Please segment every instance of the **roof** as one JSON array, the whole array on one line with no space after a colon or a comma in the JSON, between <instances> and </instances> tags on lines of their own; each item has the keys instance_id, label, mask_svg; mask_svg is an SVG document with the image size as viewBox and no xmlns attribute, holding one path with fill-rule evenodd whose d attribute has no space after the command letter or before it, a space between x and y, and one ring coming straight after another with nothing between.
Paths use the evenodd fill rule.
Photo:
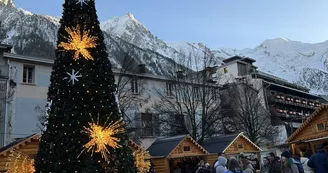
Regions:
<instances>
[{"instance_id":1,"label":"roof","mask_svg":"<svg viewBox=\"0 0 328 173\"><path fill-rule=\"evenodd\" d=\"M208 152L213 153L217 153L224 152L225 150L229 145L238 135L239 134L232 134L234 135L229 135L223 136L213 137L209 139L204 142L203 146Z\"/></svg>"},{"instance_id":2,"label":"roof","mask_svg":"<svg viewBox=\"0 0 328 173\"><path fill-rule=\"evenodd\" d=\"M22 138L11 143L1 148L0 149L0 155L5 155L14 148L17 149L19 149L21 145L25 146L26 144L31 142L33 140L31 139L38 140L40 136L39 134L34 134L29 136L28 136L24 138Z\"/></svg>"},{"instance_id":3,"label":"roof","mask_svg":"<svg viewBox=\"0 0 328 173\"><path fill-rule=\"evenodd\" d=\"M270 83L274 82L276 85L283 84L279 86L284 86L290 88L288 89L293 89L300 92L304 93L309 94L310 89L301 86L296 84L291 83L286 80L270 74L260 71L255 71L257 72L253 75L257 78L263 79L268 81L265 81ZM271 82L270 81L271 79Z\"/></svg>"},{"instance_id":4,"label":"roof","mask_svg":"<svg viewBox=\"0 0 328 173\"><path fill-rule=\"evenodd\" d=\"M316 108L316 109L306 121L302 123L300 127L288 138L286 142L290 142L303 130L313 119L319 115L320 115L320 114L323 110L328 109L328 104L323 104L325 105L321 105L321 106Z\"/></svg>"},{"instance_id":5,"label":"roof","mask_svg":"<svg viewBox=\"0 0 328 173\"><path fill-rule=\"evenodd\" d=\"M208 152L191 137L189 136L191 135L178 135L180 136L176 136L167 138L160 138L155 141L147 150L148 150L151 156L160 156L165 157L165 158L169 156L180 143L186 139L188 139L190 140L199 148L206 154L208 154Z\"/></svg>"},{"instance_id":6,"label":"roof","mask_svg":"<svg viewBox=\"0 0 328 173\"><path fill-rule=\"evenodd\" d=\"M130 139L129 140L129 146L133 148L133 149L140 150L145 150L143 148L136 143Z\"/></svg>"},{"instance_id":7,"label":"roof","mask_svg":"<svg viewBox=\"0 0 328 173\"><path fill-rule=\"evenodd\" d=\"M319 95L326 103L328 100L328 96L326 95Z\"/></svg>"},{"instance_id":8,"label":"roof","mask_svg":"<svg viewBox=\"0 0 328 173\"><path fill-rule=\"evenodd\" d=\"M203 145L206 150L211 153L217 153L224 152L240 137L244 138L244 139L260 151L262 151L263 150L259 147L245 136L242 132L238 134L227 135L223 136L213 137L206 141L205 141Z\"/></svg>"},{"instance_id":9,"label":"roof","mask_svg":"<svg viewBox=\"0 0 328 173\"><path fill-rule=\"evenodd\" d=\"M151 156L160 156L167 157L174 149L187 135L178 135L180 136L176 136L167 138L162 138L158 139L147 149L149 152Z\"/></svg>"},{"instance_id":10,"label":"roof","mask_svg":"<svg viewBox=\"0 0 328 173\"><path fill-rule=\"evenodd\" d=\"M223 60L221 61L225 63L231 62L237 60L241 60L244 58L239 56L238 56L234 56Z\"/></svg>"},{"instance_id":11,"label":"roof","mask_svg":"<svg viewBox=\"0 0 328 173\"><path fill-rule=\"evenodd\" d=\"M54 61L55 60L50 59L40 58L28 56L16 54L10 53L4 53L4 57L11 59L20 60L32 62L36 63L40 63L45 64L51 66L53 65Z\"/></svg>"},{"instance_id":12,"label":"roof","mask_svg":"<svg viewBox=\"0 0 328 173\"><path fill-rule=\"evenodd\" d=\"M5 49L5 52L10 52L13 46L11 45L4 44L0 44L0 49Z\"/></svg>"}]
</instances>

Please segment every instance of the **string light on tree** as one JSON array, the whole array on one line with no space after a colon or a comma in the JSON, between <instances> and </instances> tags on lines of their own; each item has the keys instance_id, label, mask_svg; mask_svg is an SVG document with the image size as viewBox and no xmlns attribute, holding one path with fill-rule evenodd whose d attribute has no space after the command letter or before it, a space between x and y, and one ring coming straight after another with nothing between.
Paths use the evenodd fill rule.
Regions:
<instances>
[{"instance_id":1,"label":"string light on tree","mask_svg":"<svg viewBox=\"0 0 328 173\"><path fill-rule=\"evenodd\" d=\"M101 153L103 159L104 158L108 163L108 159L107 154L109 155L110 153L107 147L110 147L114 149L116 148L120 148L121 146L117 143L121 140L118 138L113 136L124 132L124 122L121 120L115 122L109 123L105 122L104 126L99 125L99 115L96 124L92 118L92 123L88 123L90 127L84 127L84 132L88 134L90 138L90 141L86 144L84 146L85 149L80 153L82 153L86 148L87 152L97 153Z\"/></svg>"},{"instance_id":2,"label":"string light on tree","mask_svg":"<svg viewBox=\"0 0 328 173\"><path fill-rule=\"evenodd\" d=\"M69 37L63 37L68 41L66 42L62 42L57 46L60 48L62 48L67 51L75 51L74 57L73 58L74 60L78 60L80 57L81 54L86 60L94 60L88 50L90 48L95 48L97 44L96 45L97 37L95 36L91 36L89 35L90 31L81 31L80 25L75 26L77 27L71 27L73 28L66 27L65 30L69 35Z\"/></svg>"},{"instance_id":3,"label":"string light on tree","mask_svg":"<svg viewBox=\"0 0 328 173\"><path fill-rule=\"evenodd\" d=\"M71 73L70 73L67 72L68 76L69 74L69 82L73 81L72 82L73 86L74 85L76 80L78 83L79 80L77 79L83 76L78 74L80 73L79 72L75 72L75 71L73 68ZM67 77L63 79L68 79L68 77Z\"/></svg>"},{"instance_id":4,"label":"string light on tree","mask_svg":"<svg viewBox=\"0 0 328 173\"><path fill-rule=\"evenodd\" d=\"M27 155L17 151L12 150L11 152L10 150L10 156L9 154L7 165L6 163L7 173L33 173L35 172L34 163L34 159L32 159Z\"/></svg>"}]
</instances>

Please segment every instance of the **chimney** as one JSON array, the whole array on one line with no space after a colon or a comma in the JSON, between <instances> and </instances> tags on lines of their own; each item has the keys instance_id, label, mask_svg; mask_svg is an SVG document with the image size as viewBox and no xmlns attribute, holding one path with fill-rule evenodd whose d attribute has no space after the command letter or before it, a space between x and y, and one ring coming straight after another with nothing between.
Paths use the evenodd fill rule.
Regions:
<instances>
[{"instance_id":1,"label":"chimney","mask_svg":"<svg viewBox=\"0 0 328 173\"><path fill-rule=\"evenodd\" d=\"M141 64L139 65L139 69L138 73L142 73L140 74L145 73L146 73L146 65L145 64Z\"/></svg>"}]
</instances>

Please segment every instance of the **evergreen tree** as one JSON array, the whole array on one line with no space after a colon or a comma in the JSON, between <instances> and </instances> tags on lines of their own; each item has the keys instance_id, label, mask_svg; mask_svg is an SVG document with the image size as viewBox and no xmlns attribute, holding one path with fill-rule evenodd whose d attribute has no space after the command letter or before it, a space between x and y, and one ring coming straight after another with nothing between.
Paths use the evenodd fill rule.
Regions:
<instances>
[{"instance_id":1,"label":"evergreen tree","mask_svg":"<svg viewBox=\"0 0 328 173\"><path fill-rule=\"evenodd\" d=\"M103 36L96 13L95 4L94 0L65 0L63 15L58 33L58 38L56 56L51 77L51 82L48 93L48 101L52 103L48 112L48 122L46 130L43 133L40 141L38 153L35 160L35 168L37 173L82 173L109 172L136 173L132 151L128 145L128 135L120 129L120 121L122 118L119 111L115 95L116 88L110 62L107 55ZM109 137L114 137L120 140L116 143L120 146L105 144L101 146L99 142L107 142L111 139L110 144L115 144L115 139ZM90 134L92 130L103 132L104 136L97 135L98 139ZM107 127L114 127L117 129L114 135L109 133ZM99 125L102 129L96 129ZM113 122L114 126L110 126Z\"/></svg>"}]
</instances>

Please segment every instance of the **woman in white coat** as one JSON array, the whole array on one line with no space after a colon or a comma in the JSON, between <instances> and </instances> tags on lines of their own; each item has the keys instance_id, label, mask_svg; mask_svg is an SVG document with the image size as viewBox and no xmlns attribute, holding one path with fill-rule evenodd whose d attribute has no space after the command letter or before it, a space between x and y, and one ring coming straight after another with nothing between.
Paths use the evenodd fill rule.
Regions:
<instances>
[{"instance_id":1,"label":"woman in white coat","mask_svg":"<svg viewBox=\"0 0 328 173\"><path fill-rule=\"evenodd\" d=\"M307 164L309 160L309 159L305 157L301 157L301 162L303 166L304 170L304 173L314 173L313 169L308 166Z\"/></svg>"}]
</instances>

